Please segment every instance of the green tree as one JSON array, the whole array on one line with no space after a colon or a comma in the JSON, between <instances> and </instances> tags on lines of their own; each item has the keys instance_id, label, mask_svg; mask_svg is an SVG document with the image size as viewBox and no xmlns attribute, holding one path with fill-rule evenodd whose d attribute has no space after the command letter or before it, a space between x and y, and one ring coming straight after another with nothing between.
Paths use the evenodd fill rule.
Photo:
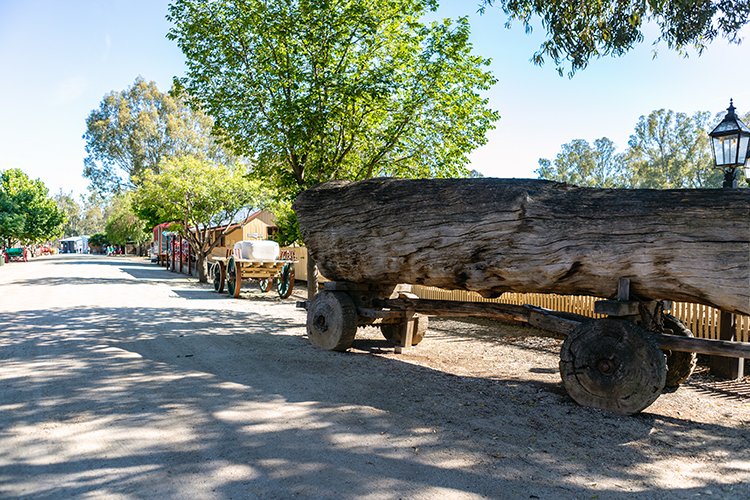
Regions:
<instances>
[{"instance_id":1,"label":"green tree","mask_svg":"<svg viewBox=\"0 0 750 500\"><path fill-rule=\"evenodd\" d=\"M168 19L174 24L167 37L176 41L187 58L188 73L180 83L216 121L216 126L241 154L253 159L254 173L273 182L287 201L309 186L333 179L359 180L375 176L431 177L467 175L468 153L486 142L486 133L499 117L480 94L496 81L486 69L488 60L472 54L467 19L424 24L419 20L436 2L428 0L348 0L280 2L257 0L176 0L170 5ZM310 279L307 287L315 292L315 279ZM311 258L308 275L315 276Z\"/></svg>"},{"instance_id":2,"label":"green tree","mask_svg":"<svg viewBox=\"0 0 750 500\"><path fill-rule=\"evenodd\" d=\"M100 252L102 247L110 243L107 238L106 234L102 233L94 233L89 237L88 242L90 247L98 249Z\"/></svg>"},{"instance_id":3,"label":"green tree","mask_svg":"<svg viewBox=\"0 0 750 500\"><path fill-rule=\"evenodd\" d=\"M109 198L103 196L94 190L90 189L87 194L81 196L81 212L79 224L80 234L93 234L105 231L105 226L111 207L111 202Z\"/></svg>"},{"instance_id":4,"label":"green tree","mask_svg":"<svg viewBox=\"0 0 750 500\"><path fill-rule=\"evenodd\" d=\"M529 33L534 24L540 21L547 37L532 58L535 64L543 64L545 58L552 59L561 75L567 66L570 76L587 66L591 59L606 56L621 56L643 41L644 26L652 23L657 26L660 34L655 43L663 42L670 49L685 55L690 46L700 54L715 38L722 37L739 44L741 40L740 32L750 19L750 0L711 0L677 1L645 0L637 1L543 0L481 0L480 11L489 6L497 5L508 17L506 28L514 21L520 21Z\"/></svg>"},{"instance_id":5,"label":"green tree","mask_svg":"<svg viewBox=\"0 0 750 500\"><path fill-rule=\"evenodd\" d=\"M660 109L653 111L647 116L641 116L629 141L629 147L626 153L626 161L633 177L632 183L633 187L668 189L669 188L693 188L722 187L722 172L715 167L708 134L712 126L712 120L709 112L698 112L691 116L669 110Z\"/></svg>"},{"instance_id":6,"label":"green tree","mask_svg":"<svg viewBox=\"0 0 750 500\"><path fill-rule=\"evenodd\" d=\"M547 159L539 159L539 167L536 172L540 178L557 181L580 186L599 187L623 187L628 185L629 179L624 167L622 155L616 153L615 144L609 139L605 137L595 140L593 146L586 140L578 139L564 145L553 162Z\"/></svg>"},{"instance_id":7,"label":"green tree","mask_svg":"<svg viewBox=\"0 0 750 500\"><path fill-rule=\"evenodd\" d=\"M136 213L133 207L133 201L134 195L132 191L114 197L111 203L111 207L105 225L105 233L107 241L112 244L119 245L133 244L139 246L139 254L143 254L143 244L151 239L151 232L146 230L147 222Z\"/></svg>"},{"instance_id":8,"label":"green tree","mask_svg":"<svg viewBox=\"0 0 750 500\"><path fill-rule=\"evenodd\" d=\"M17 240L17 235L22 233L25 221L25 217L17 206L14 199L5 189L3 184L0 184L0 247L7 247L11 246L13 241Z\"/></svg>"},{"instance_id":9,"label":"green tree","mask_svg":"<svg viewBox=\"0 0 750 500\"><path fill-rule=\"evenodd\" d=\"M208 229L224 225L224 234L231 229L227 221L234 220L242 212L263 205L259 181L250 180L246 175L244 167L237 165L231 167L212 163L204 159L188 156L170 158L161 164L159 173L147 170L134 194L133 205L137 214L151 223L169 221L174 223L171 228L180 232L189 242L196 256L199 281L207 282L206 258L221 239Z\"/></svg>"},{"instance_id":10,"label":"green tree","mask_svg":"<svg viewBox=\"0 0 750 500\"><path fill-rule=\"evenodd\" d=\"M89 194L80 196L80 201L76 200L71 192L66 193L60 190L54 197L58 207L62 210L66 217L66 223L63 230L63 236L68 237L82 235L91 235L104 231L105 224L109 208L109 202L99 194L93 191L89 191Z\"/></svg>"},{"instance_id":11,"label":"green tree","mask_svg":"<svg viewBox=\"0 0 750 500\"><path fill-rule=\"evenodd\" d=\"M25 244L34 244L43 242L61 235L65 220L65 215L57 206L55 200L48 196L48 189L40 179L30 179L21 169L10 169L2 172L0 179L0 207L4 212L0 217L0 221L3 225L0 231L7 247L15 241Z\"/></svg>"},{"instance_id":12,"label":"green tree","mask_svg":"<svg viewBox=\"0 0 750 500\"><path fill-rule=\"evenodd\" d=\"M72 195L72 192L64 192L61 188L54 197L56 203L59 209L65 214L66 222L63 228L63 237L68 237L80 235L86 233L81 233L79 229L81 218L81 206Z\"/></svg>"},{"instance_id":13,"label":"green tree","mask_svg":"<svg viewBox=\"0 0 750 500\"><path fill-rule=\"evenodd\" d=\"M224 152L209 135L214 122L204 114L189 107L184 97L162 93L154 82L148 82L139 76L132 86L122 91L114 91L105 95L98 108L92 111L86 121L87 130L83 136L87 155L84 161L84 176L90 180L92 189L102 194L118 193L133 187L136 179L148 170L156 170L161 161L171 156L189 154L214 159L223 159Z\"/></svg>"}]
</instances>

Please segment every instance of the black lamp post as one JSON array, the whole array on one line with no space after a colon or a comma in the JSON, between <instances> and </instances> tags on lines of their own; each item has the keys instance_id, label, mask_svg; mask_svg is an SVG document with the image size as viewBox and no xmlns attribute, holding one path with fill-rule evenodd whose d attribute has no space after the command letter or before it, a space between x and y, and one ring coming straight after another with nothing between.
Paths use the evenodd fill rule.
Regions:
<instances>
[{"instance_id":1,"label":"black lamp post","mask_svg":"<svg viewBox=\"0 0 750 500\"><path fill-rule=\"evenodd\" d=\"M724 169L724 177L723 188L737 188L736 170L744 166L746 177L750 179L750 129L736 115L732 100L730 98L730 105L724 118L709 134L711 138L716 166ZM721 378L732 380L742 378L744 374L744 358L729 358L717 356L711 356L710 365L712 373ZM736 317L732 314L721 310L720 317L720 326L719 339L725 341L736 341Z\"/></svg>"},{"instance_id":2,"label":"black lamp post","mask_svg":"<svg viewBox=\"0 0 750 500\"><path fill-rule=\"evenodd\" d=\"M716 166L724 169L724 176L723 188L737 188L736 169L744 165L746 177L750 177L750 129L736 115L732 100L730 98L730 105L724 118L709 134L711 138Z\"/></svg>"}]
</instances>

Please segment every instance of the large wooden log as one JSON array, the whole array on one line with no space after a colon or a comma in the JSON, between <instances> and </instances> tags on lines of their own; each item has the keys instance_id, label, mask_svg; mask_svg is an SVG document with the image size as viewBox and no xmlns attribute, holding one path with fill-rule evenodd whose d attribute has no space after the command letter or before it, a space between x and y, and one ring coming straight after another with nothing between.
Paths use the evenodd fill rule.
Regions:
<instances>
[{"instance_id":1,"label":"large wooden log","mask_svg":"<svg viewBox=\"0 0 750 500\"><path fill-rule=\"evenodd\" d=\"M630 278L632 296L644 299L666 299L706 304L734 313L750 314L750 190L623 190L580 188L542 180L475 179L400 180L388 178L352 183L335 180L302 193L294 204L303 237L322 274L331 280L381 284L409 283L480 292L484 297L495 297L507 291L550 293L615 297L619 277Z\"/></svg>"}]
</instances>

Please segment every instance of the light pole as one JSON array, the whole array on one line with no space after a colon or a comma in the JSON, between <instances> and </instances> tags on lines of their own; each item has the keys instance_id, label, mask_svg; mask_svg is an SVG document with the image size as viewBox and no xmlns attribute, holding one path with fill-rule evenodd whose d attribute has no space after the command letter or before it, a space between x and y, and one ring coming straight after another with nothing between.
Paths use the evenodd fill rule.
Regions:
<instances>
[{"instance_id":1,"label":"light pole","mask_svg":"<svg viewBox=\"0 0 750 500\"><path fill-rule=\"evenodd\" d=\"M724 169L723 188L737 188L736 170L744 165L746 178L750 178L750 142L750 129L736 115L732 100L730 98L730 105L724 118L709 134L712 140L713 152L716 166Z\"/></svg>"},{"instance_id":2,"label":"light pole","mask_svg":"<svg viewBox=\"0 0 750 500\"><path fill-rule=\"evenodd\" d=\"M709 133L712 141L713 152L716 166L724 170L723 188L729 189L738 188L737 169L744 167L745 178L750 182L750 129L736 115L732 99L724 119ZM711 370L716 376L727 379L738 379L744 376L744 359L712 356L710 360ZM721 310L719 340L736 341L736 317L730 313Z\"/></svg>"}]
</instances>

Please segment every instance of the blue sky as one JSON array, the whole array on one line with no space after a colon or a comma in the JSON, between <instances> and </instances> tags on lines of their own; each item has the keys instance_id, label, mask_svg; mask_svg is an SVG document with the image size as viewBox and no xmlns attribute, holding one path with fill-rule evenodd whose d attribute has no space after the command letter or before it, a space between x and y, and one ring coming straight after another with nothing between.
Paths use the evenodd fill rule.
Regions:
<instances>
[{"instance_id":1,"label":"blue sky","mask_svg":"<svg viewBox=\"0 0 750 500\"><path fill-rule=\"evenodd\" d=\"M592 61L588 68L571 79L559 77L551 63L538 68L528 61L541 41L541 33L527 35L519 24L508 30L503 28L504 18L497 9L478 16L475 0L444 0L438 15L442 17L470 16L474 52L493 59L491 69L499 81L488 95L492 107L502 115L486 146L472 153L472 168L492 177L533 177L539 157L553 158L562 144L577 138L591 140L607 135L623 150L639 116L660 108L690 113L704 110L716 113L725 109L731 96L741 114L750 110L750 50L747 43L737 46L718 40L702 55L685 59L660 46L656 60L651 57L653 36L625 57ZM81 175L83 168L85 119L108 91L126 89L139 75L156 82L164 92L171 86L172 77L185 71L181 51L164 37L170 26L165 19L168 0L0 0L0 169L19 167L31 176L41 178L54 193L59 189L83 193L88 183Z\"/></svg>"}]
</instances>

